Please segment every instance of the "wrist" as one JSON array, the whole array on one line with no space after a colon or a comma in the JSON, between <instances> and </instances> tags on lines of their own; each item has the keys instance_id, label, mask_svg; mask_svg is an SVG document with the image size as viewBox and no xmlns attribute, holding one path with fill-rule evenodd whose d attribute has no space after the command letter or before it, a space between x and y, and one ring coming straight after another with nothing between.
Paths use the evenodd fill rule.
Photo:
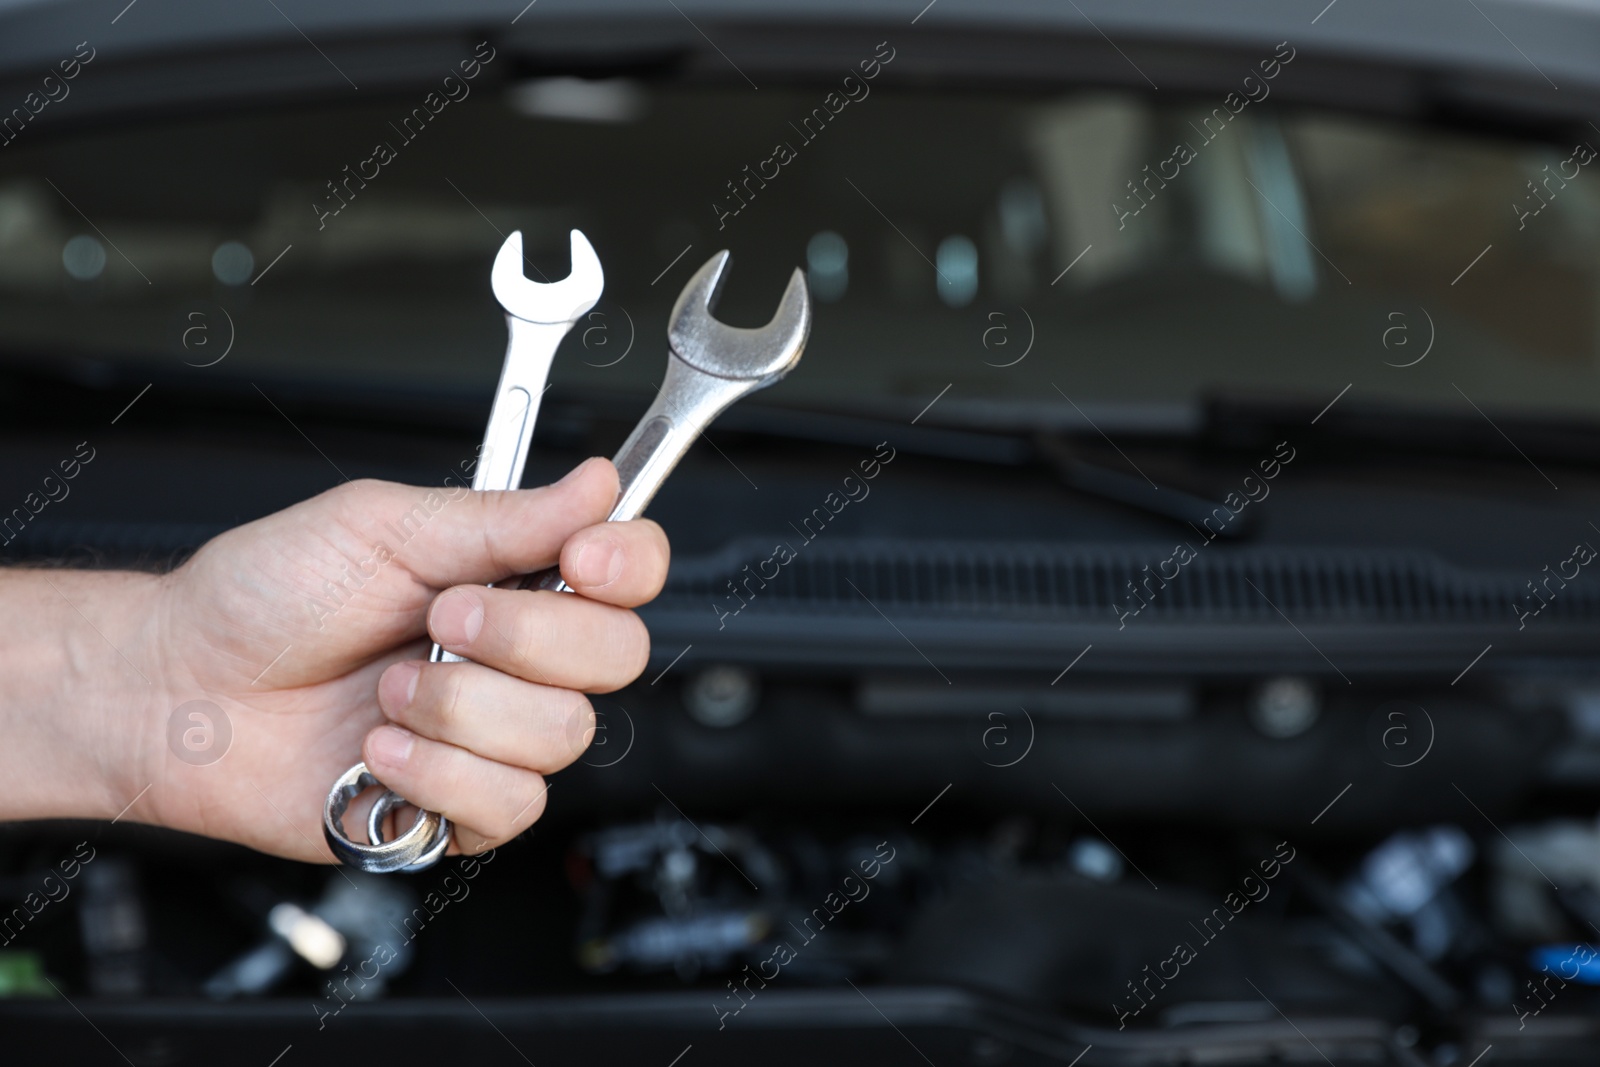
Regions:
<instances>
[{"instance_id":1,"label":"wrist","mask_svg":"<svg viewBox=\"0 0 1600 1067\"><path fill-rule=\"evenodd\" d=\"M0 573L0 596L7 608L0 629L8 661L0 691L0 733L8 739L0 755L0 818L116 818L154 781L151 737L165 692L162 662L160 577L143 573L18 569Z\"/></svg>"}]
</instances>

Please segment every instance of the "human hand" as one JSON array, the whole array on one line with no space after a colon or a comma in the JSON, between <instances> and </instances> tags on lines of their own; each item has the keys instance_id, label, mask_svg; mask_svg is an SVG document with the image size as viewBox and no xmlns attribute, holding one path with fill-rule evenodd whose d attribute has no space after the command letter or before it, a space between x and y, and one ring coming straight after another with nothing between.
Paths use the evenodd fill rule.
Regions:
<instances>
[{"instance_id":1,"label":"human hand","mask_svg":"<svg viewBox=\"0 0 1600 1067\"><path fill-rule=\"evenodd\" d=\"M646 666L650 637L631 608L652 600L664 583L670 551L663 531L649 520L605 523L619 486L610 462L592 459L552 486L508 492L427 489L369 480L352 482L216 538L156 585L148 644L157 663L150 699L128 745L127 797L152 784L128 817L241 843L282 857L328 862L319 820L331 782L360 758L385 785L456 824L451 853L491 848L519 834L545 810L546 776L576 760L593 736L594 714L584 694L610 692L631 682ZM225 714L233 737L223 758L204 766L182 760L168 745L168 718L190 700L209 700ZM558 562L575 594L483 588L486 584ZM473 662L428 664L426 635ZM364 808L346 818L359 826Z\"/></svg>"}]
</instances>

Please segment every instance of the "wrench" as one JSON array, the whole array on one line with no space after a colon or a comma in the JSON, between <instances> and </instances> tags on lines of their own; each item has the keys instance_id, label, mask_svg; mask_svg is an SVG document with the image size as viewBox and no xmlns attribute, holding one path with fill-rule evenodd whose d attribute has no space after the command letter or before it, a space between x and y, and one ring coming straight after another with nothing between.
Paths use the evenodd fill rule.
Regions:
<instances>
[{"instance_id":1,"label":"wrench","mask_svg":"<svg viewBox=\"0 0 1600 1067\"><path fill-rule=\"evenodd\" d=\"M546 284L531 282L523 274L523 240L518 230L503 242L492 267L491 286L506 314L509 338L505 359L474 476L473 491L516 489L520 484L545 383L557 347L574 322L594 307L603 290L603 273L597 256L587 238L575 228L570 233L572 270L566 279ZM362 762L347 770L332 787L324 807L323 830L329 847L339 861L372 873L425 869L442 856L452 838L449 821L435 813L420 810L411 828L392 841L384 841L373 825L404 799L389 790L373 810L377 818L369 820L369 844L361 844L347 837L341 820L351 800L367 787L379 784ZM435 662L461 662L461 658L434 645L429 660Z\"/></svg>"},{"instance_id":2,"label":"wrench","mask_svg":"<svg viewBox=\"0 0 1600 1067\"><path fill-rule=\"evenodd\" d=\"M670 353L663 383L653 403L613 458L620 484L618 499L607 521L637 519L696 438L723 410L746 395L774 384L798 365L808 339L811 320L809 294L803 271L795 268L775 314L766 326L755 329L729 327L712 316L730 256L725 249L709 259L685 286L672 309L668 331ZM555 566L523 578L517 588L570 591Z\"/></svg>"},{"instance_id":3,"label":"wrench","mask_svg":"<svg viewBox=\"0 0 1600 1067\"><path fill-rule=\"evenodd\" d=\"M685 286L672 309L668 331L670 354L662 386L650 407L613 458L619 475L619 495L607 521L623 521L638 517L704 428L732 403L781 379L798 364L809 336L811 313L808 291L803 272L795 268L771 322L758 329L731 328L712 316L730 254L724 249L707 261ZM554 566L509 582L517 588L570 592ZM373 842L380 842L383 817L394 806L389 794L369 816L369 833ZM423 854L408 870L432 866L443 849Z\"/></svg>"}]
</instances>

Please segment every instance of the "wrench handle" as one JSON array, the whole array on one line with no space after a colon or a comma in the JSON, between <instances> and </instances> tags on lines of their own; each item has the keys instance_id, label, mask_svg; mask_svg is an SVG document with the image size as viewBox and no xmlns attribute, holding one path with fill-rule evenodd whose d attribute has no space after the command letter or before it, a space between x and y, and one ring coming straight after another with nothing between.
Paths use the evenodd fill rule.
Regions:
<instances>
[{"instance_id":1,"label":"wrench handle","mask_svg":"<svg viewBox=\"0 0 1600 1067\"><path fill-rule=\"evenodd\" d=\"M472 487L474 491L516 489L520 484L550 367L559 344L572 323L551 324L528 322L507 313L508 342L506 354L480 451Z\"/></svg>"},{"instance_id":2,"label":"wrench handle","mask_svg":"<svg viewBox=\"0 0 1600 1067\"><path fill-rule=\"evenodd\" d=\"M474 475L473 491L516 489L520 484L548 373L556 351L573 322L543 323L528 321L507 313L508 345ZM350 840L343 828L342 817L350 800L368 785L380 785L362 762L352 767L331 790L324 808L324 835L334 855L344 863L370 872L417 871L434 865L448 847L453 832L447 818L421 810L414 826L394 841L385 841L373 831L380 831L383 815L404 800L390 789L384 793L369 825L369 845ZM464 662L464 658L433 644L429 662Z\"/></svg>"},{"instance_id":3,"label":"wrench handle","mask_svg":"<svg viewBox=\"0 0 1600 1067\"><path fill-rule=\"evenodd\" d=\"M508 347L473 481L473 491L516 489L520 485L548 373L556 349L572 323L548 324L525 321L507 313ZM434 644L430 650L429 662L465 662L465 658L449 652Z\"/></svg>"},{"instance_id":4,"label":"wrench handle","mask_svg":"<svg viewBox=\"0 0 1600 1067\"><path fill-rule=\"evenodd\" d=\"M639 517L689 448L716 416L740 398L768 384L764 381L718 378L687 365L673 353L669 358L666 375L658 395L613 458L619 477L619 494L607 521L624 521ZM571 590L561 578L558 565L524 576L514 587L562 592Z\"/></svg>"}]
</instances>

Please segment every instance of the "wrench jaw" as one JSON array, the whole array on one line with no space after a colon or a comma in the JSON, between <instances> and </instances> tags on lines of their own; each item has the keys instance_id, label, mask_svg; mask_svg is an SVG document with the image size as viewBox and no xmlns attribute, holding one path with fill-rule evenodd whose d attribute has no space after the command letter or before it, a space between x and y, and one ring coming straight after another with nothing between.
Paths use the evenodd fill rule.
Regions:
<instances>
[{"instance_id":1,"label":"wrench jaw","mask_svg":"<svg viewBox=\"0 0 1600 1067\"><path fill-rule=\"evenodd\" d=\"M566 278L552 283L533 282L524 275L523 237L520 230L512 232L503 243L495 259L491 274L491 285L497 299L510 317L540 324L571 323L592 309L603 291L604 276L597 254L583 233L575 229L570 232L572 270Z\"/></svg>"},{"instance_id":2,"label":"wrench jaw","mask_svg":"<svg viewBox=\"0 0 1600 1067\"><path fill-rule=\"evenodd\" d=\"M614 458L620 481L619 497L609 518L615 522L640 516L663 481L710 422L733 402L780 379L798 363L810 333L809 297L803 273L795 269L775 315L767 325L756 330L728 327L711 314L729 257L725 250L712 257L687 284L674 308L668 329L671 352L662 386L647 412Z\"/></svg>"},{"instance_id":3,"label":"wrench jaw","mask_svg":"<svg viewBox=\"0 0 1600 1067\"><path fill-rule=\"evenodd\" d=\"M674 355L693 368L720 378L757 382L762 388L785 376L799 361L809 336L811 318L809 294L803 271L794 269L776 312L767 325L754 329L731 327L717 320L712 314L724 280L730 252L723 250L712 256L687 283L672 310L668 328L669 343Z\"/></svg>"}]
</instances>

